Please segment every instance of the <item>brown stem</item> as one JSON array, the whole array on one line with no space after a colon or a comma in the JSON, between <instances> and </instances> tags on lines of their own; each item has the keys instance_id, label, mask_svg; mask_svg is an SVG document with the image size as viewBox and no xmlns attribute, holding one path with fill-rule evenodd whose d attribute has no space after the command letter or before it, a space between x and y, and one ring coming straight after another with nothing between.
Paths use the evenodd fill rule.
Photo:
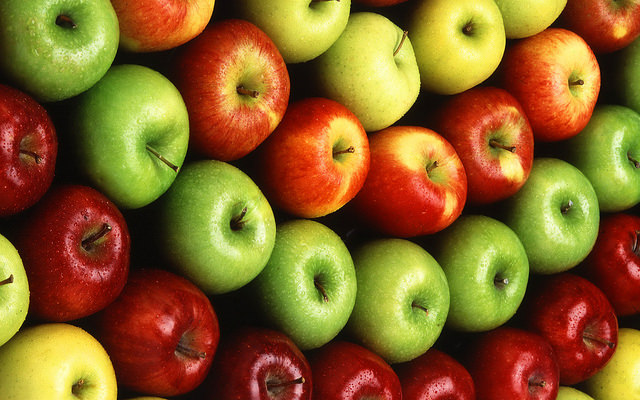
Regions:
<instances>
[{"instance_id":1,"label":"brown stem","mask_svg":"<svg viewBox=\"0 0 640 400\"><path fill-rule=\"evenodd\" d=\"M531 381L529 382L529 386L534 386L544 388L546 385L546 381L542 380L537 380L535 381Z\"/></svg>"},{"instance_id":2,"label":"brown stem","mask_svg":"<svg viewBox=\"0 0 640 400\"><path fill-rule=\"evenodd\" d=\"M427 308L419 304L414 301L413 300L412 305L411 303L412 308L416 308L421 310L425 312L425 314L428 314L429 312Z\"/></svg>"},{"instance_id":3,"label":"brown stem","mask_svg":"<svg viewBox=\"0 0 640 400\"><path fill-rule=\"evenodd\" d=\"M69 28L73 29L77 28L77 25L69 16L65 15L58 15L55 22L58 26L65 28Z\"/></svg>"},{"instance_id":4,"label":"brown stem","mask_svg":"<svg viewBox=\"0 0 640 400\"><path fill-rule=\"evenodd\" d=\"M516 149L516 146L506 146L501 143L495 139L491 139L489 143L490 146L496 148L496 147L502 149L506 150L512 153L514 153Z\"/></svg>"},{"instance_id":5,"label":"brown stem","mask_svg":"<svg viewBox=\"0 0 640 400\"><path fill-rule=\"evenodd\" d=\"M237 216L233 217L231 221L230 226L233 231L241 230L246 222L243 219L248 211L246 205Z\"/></svg>"},{"instance_id":6,"label":"brown stem","mask_svg":"<svg viewBox=\"0 0 640 400\"><path fill-rule=\"evenodd\" d=\"M168 160L162 155L157 151L149 145L147 143L146 148L146 149L174 171L175 172L177 173L180 168Z\"/></svg>"},{"instance_id":7,"label":"brown stem","mask_svg":"<svg viewBox=\"0 0 640 400\"><path fill-rule=\"evenodd\" d=\"M632 248L633 253L640 257L640 248L639 244L640 240L640 230L635 230L634 233L632 247Z\"/></svg>"},{"instance_id":8,"label":"brown stem","mask_svg":"<svg viewBox=\"0 0 640 400\"><path fill-rule=\"evenodd\" d=\"M468 22L463 28L462 30L463 34L468 35L470 35L472 32L474 27L472 22Z\"/></svg>"},{"instance_id":9,"label":"brown stem","mask_svg":"<svg viewBox=\"0 0 640 400\"><path fill-rule=\"evenodd\" d=\"M570 81L569 84L571 86L581 86L585 84L584 80L580 79L578 79L574 81Z\"/></svg>"},{"instance_id":10,"label":"brown stem","mask_svg":"<svg viewBox=\"0 0 640 400\"><path fill-rule=\"evenodd\" d=\"M237 92L238 94L250 96L250 97L255 98L259 97L260 93L259 91L255 90L247 89L243 86L238 86L237 88Z\"/></svg>"},{"instance_id":11,"label":"brown stem","mask_svg":"<svg viewBox=\"0 0 640 400\"><path fill-rule=\"evenodd\" d=\"M7 278L1 281L0 282L0 286L7 284L13 283L14 279L13 273L12 275L11 273Z\"/></svg>"},{"instance_id":12,"label":"brown stem","mask_svg":"<svg viewBox=\"0 0 640 400\"><path fill-rule=\"evenodd\" d=\"M82 240L81 244L83 248L87 251L89 251L95 242L110 232L113 228L107 223L103 223L103 224L100 230L94 233L86 238Z\"/></svg>"},{"instance_id":13,"label":"brown stem","mask_svg":"<svg viewBox=\"0 0 640 400\"><path fill-rule=\"evenodd\" d=\"M439 166L439 164L437 160L435 161L434 161L428 166L426 170L427 174L428 174L432 171Z\"/></svg>"},{"instance_id":14,"label":"brown stem","mask_svg":"<svg viewBox=\"0 0 640 400\"><path fill-rule=\"evenodd\" d=\"M349 146L349 147L343 150L335 151L333 153L333 157L335 157L338 155L348 153L355 153L355 149L353 146Z\"/></svg>"},{"instance_id":15,"label":"brown stem","mask_svg":"<svg viewBox=\"0 0 640 400\"><path fill-rule=\"evenodd\" d=\"M295 379L287 381L268 381L266 384L268 390L270 391L274 389L285 387L298 384L302 384L306 382L306 381L303 376Z\"/></svg>"},{"instance_id":16,"label":"brown stem","mask_svg":"<svg viewBox=\"0 0 640 400\"><path fill-rule=\"evenodd\" d=\"M589 340L590 341L594 341L603 344L612 349L615 347L615 343L598 336L596 336L586 331L584 332L583 333L583 339Z\"/></svg>"},{"instance_id":17,"label":"brown stem","mask_svg":"<svg viewBox=\"0 0 640 400\"><path fill-rule=\"evenodd\" d=\"M400 42L397 47L393 53L393 56L396 56L400 50L408 35L408 31L404 30Z\"/></svg>"},{"instance_id":18,"label":"brown stem","mask_svg":"<svg viewBox=\"0 0 640 400\"><path fill-rule=\"evenodd\" d=\"M573 205L573 203L570 199L567 204L561 207L561 213L563 214L567 214Z\"/></svg>"},{"instance_id":19,"label":"brown stem","mask_svg":"<svg viewBox=\"0 0 640 400\"><path fill-rule=\"evenodd\" d=\"M314 281L314 285L318 291L320 291L321 294L325 303L329 302L329 298L327 293L325 289L319 281L319 279L315 278Z\"/></svg>"},{"instance_id":20,"label":"brown stem","mask_svg":"<svg viewBox=\"0 0 640 400\"><path fill-rule=\"evenodd\" d=\"M181 339L181 341L179 341L176 347L176 351L181 354L187 357L192 358L196 358L205 359L206 357L206 352L202 352L192 348L184 344Z\"/></svg>"},{"instance_id":21,"label":"brown stem","mask_svg":"<svg viewBox=\"0 0 640 400\"><path fill-rule=\"evenodd\" d=\"M494 285L499 288L501 289L508 285L509 283L509 279L507 278L500 278L496 276L494 279Z\"/></svg>"},{"instance_id":22,"label":"brown stem","mask_svg":"<svg viewBox=\"0 0 640 400\"><path fill-rule=\"evenodd\" d=\"M627 154L628 160L632 162L633 163L635 168L640 168L640 162L632 157L630 154Z\"/></svg>"},{"instance_id":23,"label":"brown stem","mask_svg":"<svg viewBox=\"0 0 640 400\"><path fill-rule=\"evenodd\" d=\"M33 158L36 163L36 164L40 164L42 161L42 157L36 153L28 150L23 149L19 149L19 154L25 155L30 157Z\"/></svg>"},{"instance_id":24,"label":"brown stem","mask_svg":"<svg viewBox=\"0 0 640 400\"><path fill-rule=\"evenodd\" d=\"M85 384L85 382L83 378L80 378L79 380L72 385L72 389L71 390L73 395L78 396L83 388Z\"/></svg>"}]
</instances>

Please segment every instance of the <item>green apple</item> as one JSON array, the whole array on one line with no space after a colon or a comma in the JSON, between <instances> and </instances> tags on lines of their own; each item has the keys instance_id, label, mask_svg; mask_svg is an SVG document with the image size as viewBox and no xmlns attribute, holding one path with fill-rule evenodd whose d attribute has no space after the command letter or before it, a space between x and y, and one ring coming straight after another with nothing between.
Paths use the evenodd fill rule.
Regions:
<instances>
[{"instance_id":1,"label":"green apple","mask_svg":"<svg viewBox=\"0 0 640 400\"><path fill-rule=\"evenodd\" d=\"M130 209L140 208L154 201L165 192L175 179L177 171L185 159L189 138L189 120L185 104L178 90L169 80L157 71L143 65L123 64L113 66L97 84L79 96L73 106L70 118L73 125L71 143L74 149L78 167L88 178L94 187L102 192L121 208Z\"/></svg>"},{"instance_id":2,"label":"green apple","mask_svg":"<svg viewBox=\"0 0 640 400\"><path fill-rule=\"evenodd\" d=\"M300 349L305 350L317 348L329 342L343 329L353 308L356 295L356 279L353 260L349 251L339 235L327 226L317 221L306 219L293 219L277 225L275 246L266 267L249 286L249 290L268 323L289 336Z\"/></svg>"},{"instance_id":3,"label":"green apple","mask_svg":"<svg viewBox=\"0 0 640 400\"><path fill-rule=\"evenodd\" d=\"M525 249L515 232L502 222L487 216L468 214L460 217L449 227L437 234L434 239L437 244L432 253L446 274L450 295L450 307L446 325L454 330L470 332L488 331L505 323L515 314L524 297L529 277L529 263Z\"/></svg>"},{"instance_id":4,"label":"green apple","mask_svg":"<svg viewBox=\"0 0 640 400\"><path fill-rule=\"evenodd\" d=\"M556 400L594 400L592 397L581 391L573 387L569 386L559 386L557 395Z\"/></svg>"},{"instance_id":5,"label":"green apple","mask_svg":"<svg viewBox=\"0 0 640 400\"><path fill-rule=\"evenodd\" d=\"M363 243L353 251L353 258L356 270L357 282L357 291L356 302L347 325L347 332L356 340L385 359L389 364L409 361L426 352L440 336L446 321L450 303L449 290L445 274L439 264L424 248L409 240L398 238L382 238Z\"/></svg>"},{"instance_id":6,"label":"green apple","mask_svg":"<svg viewBox=\"0 0 640 400\"><path fill-rule=\"evenodd\" d=\"M22 260L17 250L9 240L0 234L0 347L17 333L23 324L28 313L30 294L27 277Z\"/></svg>"},{"instance_id":7,"label":"green apple","mask_svg":"<svg viewBox=\"0 0 640 400\"><path fill-rule=\"evenodd\" d=\"M612 69L611 76L615 76L615 96L616 104L624 105L640 113L640 82L637 77L640 76L640 38L638 38L616 53Z\"/></svg>"},{"instance_id":8,"label":"green apple","mask_svg":"<svg viewBox=\"0 0 640 400\"><path fill-rule=\"evenodd\" d=\"M79 327L65 323L47 323L26 327L0 348L0 397L4 400L79 399L88 400L117 400L117 383L113 366L108 355L100 343L91 335Z\"/></svg>"},{"instance_id":9,"label":"green apple","mask_svg":"<svg viewBox=\"0 0 640 400\"><path fill-rule=\"evenodd\" d=\"M550 26L560 15L567 4L567 0L495 0L502 14L505 31L507 39L518 39L535 35Z\"/></svg>"},{"instance_id":10,"label":"green apple","mask_svg":"<svg viewBox=\"0 0 640 400\"><path fill-rule=\"evenodd\" d=\"M267 264L275 243L276 225L272 208L262 192L250 177L233 165L217 160L198 160L185 165L168 191L158 202L158 236L162 248L169 261L179 273L187 277L209 295L226 293L240 288L255 278Z\"/></svg>"},{"instance_id":11,"label":"green apple","mask_svg":"<svg viewBox=\"0 0 640 400\"><path fill-rule=\"evenodd\" d=\"M354 113L368 132L380 130L391 125L401 118L414 104L420 92L420 75L411 42L405 32L385 16L371 12L357 12L351 14L347 26L339 37L327 51L312 61L312 74L321 96L335 100L344 105Z\"/></svg>"},{"instance_id":12,"label":"green apple","mask_svg":"<svg viewBox=\"0 0 640 400\"><path fill-rule=\"evenodd\" d=\"M255 24L271 38L278 48L286 63L299 63L311 60L326 51L341 34L347 23L350 12L351 0L235 0L234 5L238 12L238 16Z\"/></svg>"},{"instance_id":13,"label":"green apple","mask_svg":"<svg viewBox=\"0 0 640 400\"><path fill-rule=\"evenodd\" d=\"M584 392L598 400L617 400L621 399L636 400L640 399L640 349L640 330L627 327L621 327L618 332L618 341L617 348L610 360L602 369L582 384Z\"/></svg>"},{"instance_id":14,"label":"green apple","mask_svg":"<svg viewBox=\"0 0 640 400\"><path fill-rule=\"evenodd\" d=\"M63 100L74 96L85 91L95 84L108 70L115 58L119 42L119 26L116 14L109 0L1 0L0 8L0 70L18 87L29 93L39 101L46 102Z\"/></svg>"},{"instance_id":15,"label":"green apple","mask_svg":"<svg viewBox=\"0 0 640 400\"><path fill-rule=\"evenodd\" d=\"M453 2L449 0L417 0L413 11L409 18L408 32L412 42L421 77L422 89L429 92L447 95L459 93L473 87L486 80L496 70L502 59L506 44L505 30L500 10L493 0L460 0Z\"/></svg>"},{"instance_id":16,"label":"green apple","mask_svg":"<svg viewBox=\"0 0 640 400\"><path fill-rule=\"evenodd\" d=\"M520 190L504 202L501 213L505 223L515 231L526 250L531 272L539 274L551 274L565 271L579 264L589 253L594 245L598 233L600 214L597 195L590 182L581 171L564 160L548 157L534 158L533 166L528 179Z\"/></svg>"},{"instance_id":17,"label":"green apple","mask_svg":"<svg viewBox=\"0 0 640 400\"><path fill-rule=\"evenodd\" d=\"M566 142L565 159L575 166L588 178L597 194L600 210L606 212L614 212L626 210L634 206L640 202L640 114L630 108L620 105L607 104L597 105L586 127L577 135L571 138Z\"/></svg>"}]
</instances>

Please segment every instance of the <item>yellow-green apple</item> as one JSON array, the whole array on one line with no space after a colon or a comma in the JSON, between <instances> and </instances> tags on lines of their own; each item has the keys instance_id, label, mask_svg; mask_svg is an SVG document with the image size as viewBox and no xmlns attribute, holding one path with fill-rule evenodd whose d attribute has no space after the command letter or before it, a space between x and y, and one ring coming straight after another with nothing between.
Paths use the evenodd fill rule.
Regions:
<instances>
[{"instance_id":1,"label":"yellow-green apple","mask_svg":"<svg viewBox=\"0 0 640 400\"><path fill-rule=\"evenodd\" d=\"M367 134L359 120L348 108L334 100L320 97L309 97L294 102L289 105L281 122L275 130L256 151L257 155L256 181L274 207L291 215L302 218L316 218L335 212L351 200L361 188L368 173L370 164L369 145Z\"/></svg>"},{"instance_id":2,"label":"yellow-green apple","mask_svg":"<svg viewBox=\"0 0 640 400\"><path fill-rule=\"evenodd\" d=\"M11 340L0 347L0 384L3 400L27 400L80 398L90 400L117 400L118 386L113 366L108 353L97 339L82 328L66 323L47 323L29 326L18 332Z\"/></svg>"},{"instance_id":3,"label":"yellow-green apple","mask_svg":"<svg viewBox=\"0 0 640 400\"><path fill-rule=\"evenodd\" d=\"M405 32L387 17L379 13L369 12L354 12L350 15L348 23L340 36L331 47L313 61L311 67L312 71L311 75L320 96L335 100L344 105L356 115L367 132L376 131L392 125L404 116L417 100L420 90L420 76L411 41Z\"/></svg>"},{"instance_id":4,"label":"yellow-green apple","mask_svg":"<svg viewBox=\"0 0 640 400\"><path fill-rule=\"evenodd\" d=\"M84 92L102 78L114 61L118 49L119 33L119 23L111 2L107 0L3 0L0 4L0 52L3 56L0 61L0 69L12 83L32 96L39 102L53 102L67 99Z\"/></svg>"},{"instance_id":5,"label":"yellow-green apple","mask_svg":"<svg viewBox=\"0 0 640 400\"><path fill-rule=\"evenodd\" d=\"M366 225L384 234L406 238L435 233L447 227L462 213L467 198L467 180L464 167L453 146L439 134L429 128L418 126L395 125L369 135L370 157L370 168L363 186L350 204L351 211Z\"/></svg>"},{"instance_id":6,"label":"yellow-green apple","mask_svg":"<svg viewBox=\"0 0 640 400\"><path fill-rule=\"evenodd\" d=\"M56 129L48 111L34 99L22 91L7 85L0 84L0 217L5 217L19 213L32 206L40 199L49 188L53 180L58 152L58 141Z\"/></svg>"},{"instance_id":7,"label":"yellow-green apple","mask_svg":"<svg viewBox=\"0 0 640 400\"><path fill-rule=\"evenodd\" d=\"M446 99L437 114L436 130L454 147L464 166L467 177L467 202L474 204L487 204L503 200L517 192L528 178L532 165L534 153L534 137L528 119L518 101L508 91L497 87L483 86L470 89Z\"/></svg>"},{"instance_id":8,"label":"yellow-green apple","mask_svg":"<svg viewBox=\"0 0 640 400\"><path fill-rule=\"evenodd\" d=\"M14 245L4 236L0 234L0 343L0 347L13 337L20 329L24 323L29 309L30 293L28 280L21 257Z\"/></svg>"},{"instance_id":9,"label":"yellow-green apple","mask_svg":"<svg viewBox=\"0 0 640 400\"><path fill-rule=\"evenodd\" d=\"M251 22L267 33L277 46L284 59L288 63L300 63L308 61L318 56L328 49L340 35L346 26L349 17L352 0L235 0L235 15Z\"/></svg>"},{"instance_id":10,"label":"yellow-green apple","mask_svg":"<svg viewBox=\"0 0 640 400\"><path fill-rule=\"evenodd\" d=\"M409 18L408 30L413 46L420 73L422 90L445 95L455 94L471 88L483 82L492 75L500 63L506 46L505 28L500 10L493 0L460 0L453 2L446 0L417 0Z\"/></svg>"},{"instance_id":11,"label":"yellow-green apple","mask_svg":"<svg viewBox=\"0 0 640 400\"><path fill-rule=\"evenodd\" d=\"M578 35L566 29L550 27L537 34L514 42L505 52L499 74L503 87L513 95L521 104L529 120L536 140L546 142L560 141L576 135L585 127L590 118L598 98L601 84L600 67L595 55L586 42Z\"/></svg>"},{"instance_id":12,"label":"yellow-green apple","mask_svg":"<svg viewBox=\"0 0 640 400\"><path fill-rule=\"evenodd\" d=\"M553 24L561 14L567 3L568 0L495 0L500 10L503 17L505 32L507 39L519 39L531 36L541 32Z\"/></svg>"},{"instance_id":13,"label":"yellow-green apple","mask_svg":"<svg viewBox=\"0 0 640 400\"><path fill-rule=\"evenodd\" d=\"M250 22L237 19L215 20L205 31L183 46L175 57L172 79L181 93L189 113L190 127L190 148L204 156L224 161L232 161L243 157L252 151L269 136L280 122L288 105L290 90L290 82L287 67L275 44L264 32Z\"/></svg>"},{"instance_id":14,"label":"yellow-green apple","mask_svg":"<svg viewBox=\"0 0 640 400\"><path fill-rule=\"evenodd\" d=\"M396 5L404 2L408 0L354 0L354 4L355 3L366 6L375 7L384 7Z\"/></svg>"},{"instance_id":15,"label":"yellow-green apple","mask_svg":"<svg viewBox=\"0 0 640 400\"><path fill-rule=\"evenodd\" d=\"M570 386L564 386L560 385L558 390L558 394L556 400L594 400L593 398L582 391L579 390L574 387Z\"/></svg>"},{"instance_id":16,"label":"yellow-green apple","mask_svg":"<svg viewBox=\"0 0 640 400\"><path fill-rule=\"evenodd\" d=\"M179 46L191 40L197 36L205 29L213 14L215 0L111 0L114 9L119 21L120 41L120 48L126 51L135 52L152 52L168 50Z\"/></svg>"}]
</instances>

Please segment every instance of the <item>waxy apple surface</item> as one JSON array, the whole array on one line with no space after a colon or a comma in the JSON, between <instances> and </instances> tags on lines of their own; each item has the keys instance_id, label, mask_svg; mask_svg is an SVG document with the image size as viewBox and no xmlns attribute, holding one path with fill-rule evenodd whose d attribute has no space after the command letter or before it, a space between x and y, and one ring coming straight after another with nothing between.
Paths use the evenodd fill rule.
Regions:
<instances>
[{"instance_id":1,"label":"waxy apple surface","mask_svg":"<svg viewBox=\"0 0 640 400\"><path fill-rule=\"evenodd\" d=\"M503 17L506 39L519 39L531 36L541 32L554 23L561 14L567 3L567 0L495 0Z\"/></svg>"},{"instance_id":2,"label":"waxy apple surface","mask_svg":"<svg viewBox=\"0 0 640 400\"><path fill-rule=\"evenodd\" d=\"M20 329L24 323L28 313L30 297L29 285L21 257L14 245L4 236L0 234L0 347L13 337Z\"/></svg>"}]
</instances>

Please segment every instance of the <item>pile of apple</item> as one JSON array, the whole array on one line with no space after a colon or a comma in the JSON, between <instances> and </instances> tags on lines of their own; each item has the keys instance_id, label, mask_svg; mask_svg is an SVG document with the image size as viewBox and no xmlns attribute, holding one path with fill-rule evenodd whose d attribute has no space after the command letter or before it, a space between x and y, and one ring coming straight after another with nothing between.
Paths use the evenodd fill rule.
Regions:
<instances>
[{"instance_id":1,"label":"pile of apple","mask_svg":"<svg viewBox=\"0 0 640 400\"><path fill-rule=\"evenodd\" d=\"M640 398L640 3L636 1L583 0L161 0L0 0L0 400L233 399L397 400L438 399L555 400Z\"/></svg>"}]
</instances>

